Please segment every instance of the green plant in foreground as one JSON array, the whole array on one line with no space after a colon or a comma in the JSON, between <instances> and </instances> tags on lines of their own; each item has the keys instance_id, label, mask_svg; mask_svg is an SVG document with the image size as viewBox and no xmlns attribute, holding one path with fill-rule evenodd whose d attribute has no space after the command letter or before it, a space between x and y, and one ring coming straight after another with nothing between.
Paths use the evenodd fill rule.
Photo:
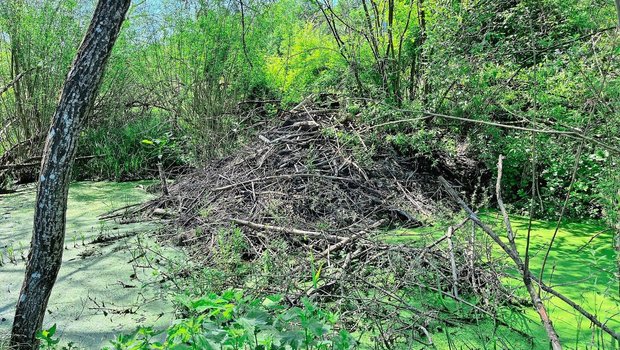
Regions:
<instances>
[{"instance_id":1,"label":"green plant in foreground","mask_svg":"<svg viewBox=\"0 0 620 350\"><path fill-rule=\"evenodd\" d=\"M66 345L67 346L57 347L60 342L60 338L54 338L56 331L56 323L53 326L46 330L39 331L37 334L37 338L40 342L41 349L46 350L57 350L55 349L64 350L73 350L78 348L71 342Z\"/></svg>"},{"instance_id":2,"label":"green plant in foreground","mask_svg":"<svg viewBox=\"0 0 620 350\"><path fill-rule=\"evenodd\" d=\"M129 349L255 349L274 350L278 349L337 350L351 349L355 347L355 341L347 331L334 329L337 319L336 315L321 310L306 299L302 300L303 307L285 308L281 303L282 297L278 295L269 296L262 300L244 297L242 291L227 291L220 295L212 294L194 299L184 296L177 297L179 302L185 310L188 316L164 331L156 331L148 327L143 327L128 335L119 335L112 343L114 350Z\"/></svg>"}]
</instances>

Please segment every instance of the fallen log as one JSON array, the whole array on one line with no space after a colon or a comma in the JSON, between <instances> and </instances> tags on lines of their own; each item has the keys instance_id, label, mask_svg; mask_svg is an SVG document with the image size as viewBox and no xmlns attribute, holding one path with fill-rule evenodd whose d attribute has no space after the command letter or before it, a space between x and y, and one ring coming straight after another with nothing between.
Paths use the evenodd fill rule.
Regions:
<instances>
[{"instance_id":1,"label":"fallen log","mask_svg":"<svg viewBox=\"0 0 620 350\"><path fill-rule=\"evenodd\" d=\"M230 218L230 221L240 225L246 226L253 229L260 230L277 232L319 238L327 239L333 241L337 241L341 242L349 237L338 236L330 234L312 231L308 231L292 228L288 228L277 226L259 224L244 220L234 218Z\"/></svg>"}]
</instances>

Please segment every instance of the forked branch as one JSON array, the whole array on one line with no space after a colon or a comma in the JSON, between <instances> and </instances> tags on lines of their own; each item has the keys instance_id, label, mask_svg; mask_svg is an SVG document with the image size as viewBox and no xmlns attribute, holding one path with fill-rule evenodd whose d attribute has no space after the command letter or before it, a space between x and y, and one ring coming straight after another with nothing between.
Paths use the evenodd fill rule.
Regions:
<instances>
[{"instance_id":1,"label":"forked branch","mask_svg":"<svg viewBox=\"0 0 620 350\"><path fill-rule=\"evenodd\" d=\"M447 192L461 207L468 215L472 221L480 227L505 251L518 267L522 275L524 284L527 290L531 300L542 322L553 349L556 350L562 349L558 336L555 330L544 305L536 289L532 283L532 277L529 270L521 259L517 251L513 249L501 240L498 234L484 224L462 199L459 195L442 176L439 180Z\"/></svg>"},{"instance_id":2,"label":"forked branch","mask_svg":"<svg viewBox=\"0 0 620 350\"><path fill-rule=\"evenodd\" d=\"M541 289L549 293L563 301L585 317L602 330L618 341L620 341L620 334L615 331L599 320L597 317L586 310L577 303L545 284L527 271L526 275L525 266L518 253L503 241L501 240L500 236L489 227L481 221L478 217L459 195L443 177L439 177L440 182L447 192L459 205L467 214L469 218L495 241L502 249L513 261L523 276L524 280L528 279L539 285ZM542 320L544 314L548 319L548 315L545 313L541 315L539 311ZM530 285L528 291L532 296L530 289L534 287ZM557 346L561 346L558 341ZM549 325L552 326L549 320Z\"/></svg>"}]
</instances>

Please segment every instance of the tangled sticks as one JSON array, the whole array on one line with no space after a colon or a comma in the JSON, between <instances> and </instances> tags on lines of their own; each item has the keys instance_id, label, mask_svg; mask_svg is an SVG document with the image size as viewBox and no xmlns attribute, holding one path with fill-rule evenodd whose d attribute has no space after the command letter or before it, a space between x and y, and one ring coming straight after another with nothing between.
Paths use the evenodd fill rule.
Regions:
<instances>
[{"instance_id":1,"label":"tangled sticks","mask_svg":"<svg viewBox=\"0 0 620 350\"><path fill-rule=\"evenodd\" d=\"M205 168L179 178L169 189L169 194L131 211L135 214L158 214L163 209L176 217L174 225L190 229L201 228L203 232L209 232L221 225L228 225L231 217L262 225L293 227L305 231L338 232L340 236L348 236L366 229L379 220L401 226L418 226L422 217L429 216L435 209L424 190L433 193L435 188L427 181L432 175L416 173L406 162L397 162L391 154L375 154L373 158L361 139L352 139L343 133L355 135L355 129L344 130L336 109L304 109L300 111L293 110L283 114L277 125L263 131L248 145L231 156L211 162ZM187 240L180 236L181 244L199 244L201 239ZM127 214L121 211L107 217Z\"/></svg>"},{"instance_id":2,"label":"tangled sticks","mask_svg":"<svg viewBox=\"0 0 620 350\"><path fill-rule=\"evenodd\" d=\"M305 262L310 254L314 259L327 258L330 265L341 267L360 257L377 259L393 253L403 255L443 260L437 266L446 272L446 280L453 281L453 270L447 265L448 254L438 253L439 247L432 246L428 249L383 244L372 238L379 228L420 226L422 220L431 216L438 210L431 196L438 191L436 176L430 169L421 170L416 158L399 155L387 146L377 150L367 146L354 124L341 116L338 109L320 107L306 102L283 114L268 127L264 127L254 140L231 156L213 161L203 168L179 178L169 188L169 193L142 205L118 210L105 216L105 218L157 216L166 220L170 228L165 234L179 244L189 247L201 261L211 261L211 256L221 247L216 236L236 225L240 230L247 247L243 258L251 261L270 249L270 242L281 239L286 240L288 257L298 254ZM469 256L466 251L460 256Z\"/></svg>"}]
</instances>

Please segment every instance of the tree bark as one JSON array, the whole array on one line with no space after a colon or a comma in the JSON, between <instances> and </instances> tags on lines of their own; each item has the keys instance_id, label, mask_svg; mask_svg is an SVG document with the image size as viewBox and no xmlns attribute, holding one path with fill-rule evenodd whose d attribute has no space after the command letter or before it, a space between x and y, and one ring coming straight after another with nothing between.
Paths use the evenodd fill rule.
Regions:
<instances>
[{"instance_id":1,"label":"tree bark","mask_svg":"<svg viewBox=\"0 0 620 350\"><path fill-rule=\"evenodd\" d=\"M54 114L44 149L36 201L33 233L24 282L22 286L17 304L10 343L10 349L37 349L39 345L36 334L41 328L50 295L61 265L64 241L67 199L71 170L75 157L77 140L86 116L97 94L107 62L130 4L131 0L100 0L94 12L92 20L65 81L57 108Z\"/></svg>"},{"instance_id":2,"label":"tree bark","mask_svg":"<svg viewBox=\"0 0 620 350\"><path fill-rule=\"evenodd\" d=\"M620 0L615 0L616 11L617 17L617 26L620 30Z\"/></svg>"}]
</instances>

